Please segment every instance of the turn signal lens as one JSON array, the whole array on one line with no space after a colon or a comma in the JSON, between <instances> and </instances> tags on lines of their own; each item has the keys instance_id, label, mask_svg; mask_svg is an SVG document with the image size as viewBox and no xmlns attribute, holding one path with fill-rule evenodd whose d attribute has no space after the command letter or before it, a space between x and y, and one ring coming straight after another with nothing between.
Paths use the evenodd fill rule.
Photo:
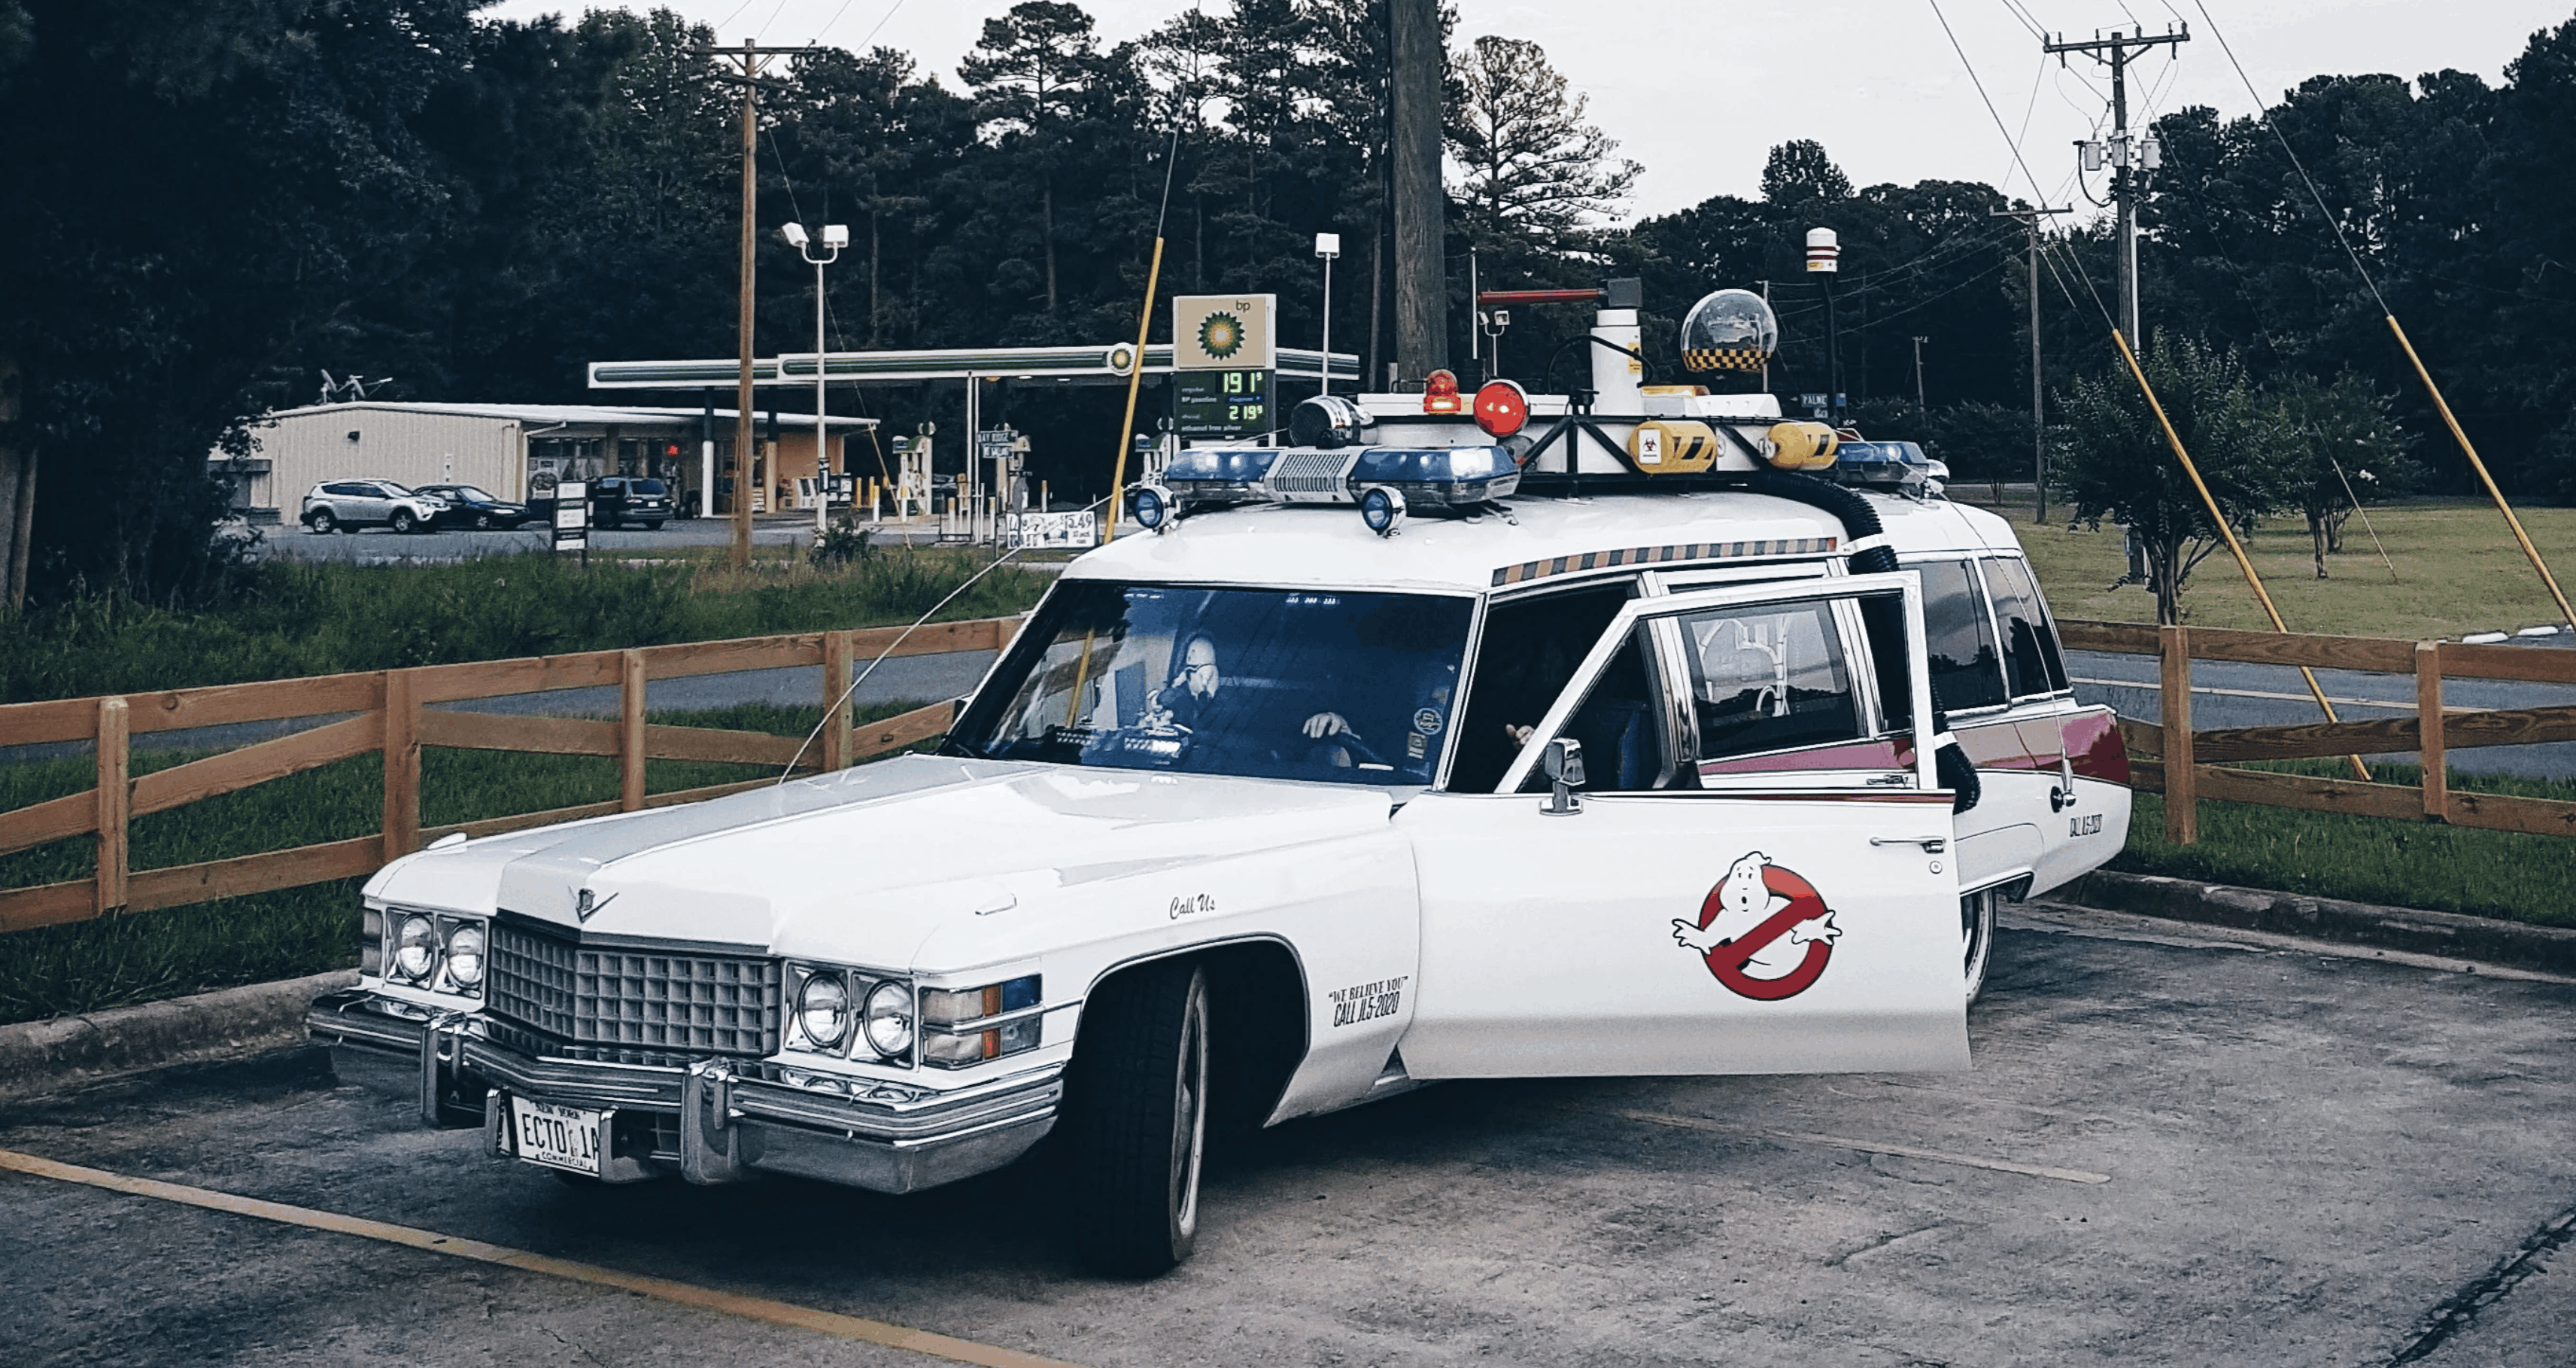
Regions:
<instances>
[{"instance_id":1,"label":"turn signal lens","mask_svg":"<svg viewBox=\"0 0 2576 1368\"><path fill-rule=\"evenodd\" d=\"M1479 427L1490 436L1501 438L1515 434L1525 426L1529 415L1529 402L1525 391L1515 382L1505 379L1488 381L1478 392L1474 404L1474 417Z\"/></svg>"},{"instance_id":2,"label":"turn signal lens","mask_svg":"<svg viewBox=\"0 0 2576 1368\"><path fill-rule=\"evenodd\" d=\"M439 950L435 925L429 917L414 914L405 917L399 925L393 956L394 967L399 975L414 982L425 980L436 966Z\"/></svg>"}]
</instances>

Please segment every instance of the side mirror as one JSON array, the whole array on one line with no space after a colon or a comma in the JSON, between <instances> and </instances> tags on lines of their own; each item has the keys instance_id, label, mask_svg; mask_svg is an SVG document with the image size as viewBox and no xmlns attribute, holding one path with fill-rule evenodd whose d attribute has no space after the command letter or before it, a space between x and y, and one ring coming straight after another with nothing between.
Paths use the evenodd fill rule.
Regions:
<instances>
[{"instance_id":1,"label":"side mirror","mask_svg":"<svg viewBox=\"0 0 2576 1368\"><path fill-rule=\"evenodd\" d=\"M1542 766L1551 782L1551 799L1541 810L1548 815L1565 815L1581 811L1581 803L1574 793L1586 783L1581 742L1570 738L1557 738L1548 742L1542 757Z\"/></svg>"}]
</instances>

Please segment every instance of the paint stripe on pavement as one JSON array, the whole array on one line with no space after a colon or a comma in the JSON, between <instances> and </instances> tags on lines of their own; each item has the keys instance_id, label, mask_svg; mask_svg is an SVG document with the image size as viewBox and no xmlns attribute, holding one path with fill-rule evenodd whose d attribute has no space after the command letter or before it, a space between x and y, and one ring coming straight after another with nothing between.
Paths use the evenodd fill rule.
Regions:
<instances>
[{"instance_id":1,"label":"paint stripe on pavement","mask_svg":"<svg viewBox=\"0 0 2576 1368\"><path fill-rule=\"evenodd\" d=\"M1073 1368L1060 1361L911 1328L569 1260L395 1224L72 1165L0 1149L0 1169L317 1230L345 1234L637 1294L744 1318L908 1351L985 1368Z\"/></svg>"}]
</instances>

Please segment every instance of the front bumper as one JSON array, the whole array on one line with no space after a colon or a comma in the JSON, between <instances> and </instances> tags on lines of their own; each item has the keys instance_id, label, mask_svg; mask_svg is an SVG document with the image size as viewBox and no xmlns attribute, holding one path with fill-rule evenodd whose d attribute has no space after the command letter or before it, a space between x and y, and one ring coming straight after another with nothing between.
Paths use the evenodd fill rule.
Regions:
<instances>
[{"instance_id":1,"label":"front bumper","mask_svg":"<svg viewBox=\"0 0 2576 1368\"><path fill-rule=\"evenodd\" d=\"M1063 1093L1060 1065L947 1090L832 1075L749 1059L708 1058L677 1066L619 1064L527 1055L488 1039L481 1021L466 1013L436 1013L359 988L325 994L308 1011L307 1026L316 1043L416 1060L423 1120L432 1125L471 1124L477 1110L495 1154L514 1155L510 1127L502 1123L510 1096L648 1118L653 1122L620 1128L628 1143L608 1147L605 1181L638 1181L674 1172L695 1184L730 1183L771 1171L893 1194L920 1190L1000 1168L1021 1156L1052 1128Z\"/></svg>"}]
</instances>

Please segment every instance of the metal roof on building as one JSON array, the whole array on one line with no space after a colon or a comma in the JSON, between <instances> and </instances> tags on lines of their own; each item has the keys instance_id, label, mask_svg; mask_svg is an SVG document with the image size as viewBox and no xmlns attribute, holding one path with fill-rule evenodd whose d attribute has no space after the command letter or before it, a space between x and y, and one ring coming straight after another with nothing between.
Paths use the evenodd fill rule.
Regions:
<instances>
[{"instance_id":1,"label":"metal roof on building","mask_svg":"<svg viewBox=\"0 0 2576 1368\"><path fill-rule=\"evenodd\" d=\"M699 422L706 413L702 408L525 404L521 405L367 400L275 410L256 421L264 423L292 417L361 411L403 412L497 419L531 425L643 425ZM783 407L774 411L776 423L782 428L813 427L814 414ZM828 421L831 429L862 429L877 426L877 419L832 415ZM726 407L713 410L715 419L728 424L736 421L736 410ZM755 409L755 419L769 422L773 410Z\"/></svg>"}]
</instances>

